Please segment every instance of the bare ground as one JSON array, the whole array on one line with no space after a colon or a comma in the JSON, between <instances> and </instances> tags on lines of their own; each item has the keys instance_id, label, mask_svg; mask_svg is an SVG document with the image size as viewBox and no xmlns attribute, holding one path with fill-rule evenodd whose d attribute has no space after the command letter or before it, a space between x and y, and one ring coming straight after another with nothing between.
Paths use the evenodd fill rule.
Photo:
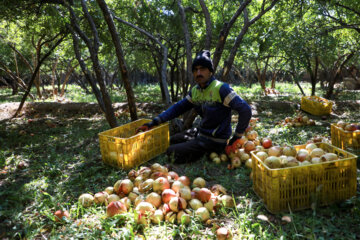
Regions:
<instances>
[{"instance_id":1,"label":"bare ground","mask_svg":"<svg viewBox=\"0 0 360 240\"><path fill-rule=\"evenodd\" d=\"M77 103L69 102L65 103L57 102L29 102L24 104L23 108L18 117L39 118L50 115L56 117L66 117L80 115L90 116L95 115L102 114L100 107L97 103ZM285 101L259 101L251 103L254 117L264 111L272 111L287 112L299 109L299 104ZM333 107L331 117L334 118L341 118L345 111L360 112L360 100L354 101L336 101ZM13 116L19 107L19 102L12 103L6 103L0 104L0 121L5 121ZM148 114L158 114L165 109L165 105L150 103L138 103L137 108L142 111L146 112ZM113 105L115 112L120 114L128 111L128 103L114 103Z\"/></svg>"}]
</instances>

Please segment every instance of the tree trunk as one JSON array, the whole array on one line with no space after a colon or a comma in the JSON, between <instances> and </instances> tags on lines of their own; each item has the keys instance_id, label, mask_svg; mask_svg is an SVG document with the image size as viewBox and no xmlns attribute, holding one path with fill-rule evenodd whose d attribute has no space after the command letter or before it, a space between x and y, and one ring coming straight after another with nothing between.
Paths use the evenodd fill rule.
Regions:
<instances>
[{"instance_id":1,"label":"tree trunk","mask_svg":"<svg viewBox=\"0 0 360 240\"><path fill-rule=\"evenodd\" d=\"M52 83L51 81L53 90L52 94L53 92L53 97L56 98L57 98L57 90L55 86L56 76L56 70L59 58L59 55L56 59L52 69Z\"/></svg>"},{"instance_id":2,"label":"tree trunk","mask_svg":"<svg viewBox=\"0 0 360 240\"><path fill-rule=\"evenodd\" d=\"M27 89L23 97L17 110L13 116L13 118L17 116L20 113L23 106L28 95L29 95L32 85L41 66L44 61L54 50L63 40L66 36L66 34L64 34L54 45L50 47L49 51L36 63L36 67L29 82ZM48 40L51 41L53 40L63 33L60 32L60 33L55 36L52 40ZM41 44L39 48L39 53L42 53L41 52ZM40 54L39 55L40 58Z\"/></svg>"},{"instance_id":3,"label":"tree trunk","mask_svg":"<svg viewBox=\"0 0 360 240\"><path fill-rule=\"evenodd\" d=\"M210 50L211 46L212 34L212 29L211 27L212 25L209 11L208 10L204 1L205 0L199 0L199 2L201 6L205 18L206 32L205 48L206 49Z\"/></svg>"},{"instance_id":4,"label":"tree trunk","mask_svg":"<svg viewBox=\"0 0 360 240\"><path fill-rule=\"evenodd\" d=\"M261 9L260 13L248 22L248 18L246 8L244 10L244 16L245 22L244 20L244 25L240 33L237 37L233 46L230 52L228 59L225 61L223 71L221 78L222 82L226 80L231 68L238 49L243 38L246 33L251 25L255 23L258 20L267 12L273 8L273 6L280 0L273 0L270 5L265 10L264 6L266 1L264 0Z\"/></svg>"},{"instance_id":5,"label":"tree trunk","mask_svg":"<svg viewBox=\"0 0 360 240\"><path fill-rule=\"evenodd\" d=\"M230 30L237 19L241 14L245 8L252 0L245 0L239 7L229 22L225 22L218 38L218 43L217 41L216 49L213 55L213 63L214 71L216 72L217 67L220 61L225 45L227 38L229 34Z\"/></svg>"},{"instance_id":6,"label":"tree trunk","mask_svg":"<svg viewBox=\"0 0 360 240\"><path fill-rule=\"evenodd\" d=\"M156 38L148 32L138 27L115 16L113 16L115 19L135 29L154 41L160 46L163 52L162 53L163 56L162 61L162 65L161 72L160 77L161 75L161 82L160 87L161 85L165 97L164 101L168 106L171 102L168 87L166 79L167 73L166 74L168 55L168 49Z\"/></svg>"},{"instance_id":7,"label":"tree trunk","mask_svg":"<svg viewBox=\"0 0 360 240\"><path fill-rule=\"evenodd\" d=\"M189 85L192 85L190 84L192 77L192 52L191 54L192 49L190 39L190 34L188 29L188 25L187 25L185 12L181 2L181 0L177 0L177 2L179 9L179 13L181 18L184 36L185 38L186 60L186 73L185 84L184 95L187 93Z\"/></svg>"},{"instance_id":8,"label":"tree trunk","mask_svg":"<svg viewBox=\"0 0 360 240\"><path fill-rule=\"evenodd\" d=\"M326 99L330 99L332 97L335 83L340 78L341 72L347 62L354 56L354 52L351 53L346 56L347 55L345 55L339 58L337 62L339 64L335 64L336 67L333 76L330 81L329 84L327 91L324 96ZM345 57L344 61L342 63L339 63L340 61L341 58L342 58Z\"/></svg>"},{"instance_id":9,"label":"tree trunk","mask_svg":"<svg viewBox=\"0 0 360 240\"><path fill-rule=\"evenodd\" d=\"M74 69L78 66L79 66L79 63L73 66L69 65L68 69L65 75L61 90L60 96L62 97L63 96L65 91L65 87Z\"/></svg>"},{"instance_id":10,"label":"tree trunk","mask_svg":"<svg viewBox=\"0 0 360 240\"><path fill-rule=\"evenodd\" d=\"M112 15L111 15L107 5L104 0L97 0L97 2L100 7L102 11L110 33L112 38L113 43L115 47L115 50L121 72L122 78L127 95L128 104L130 113L131 120L134 121L138 119L136 108L135 101L134 93L129 80L127 67L125 61L123 52L119 37L113 20Z\"/></svg>"}]
</instances>

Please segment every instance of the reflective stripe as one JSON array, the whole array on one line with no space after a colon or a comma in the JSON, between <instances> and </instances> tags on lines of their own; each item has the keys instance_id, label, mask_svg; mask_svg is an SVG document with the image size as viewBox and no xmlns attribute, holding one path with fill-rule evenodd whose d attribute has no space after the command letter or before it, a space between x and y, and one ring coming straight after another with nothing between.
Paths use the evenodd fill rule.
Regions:
<instances>
[{"instance_id":1,"label":"reflective stripe","mask_svg":"<svg viewBox=\"0 0 360 240\"><path fill-rule=\"evenodd\" d=\"M216 138L205 135L201 133L200 133L197 135L205 138L206 138L215 142L222 143L227 143L228 140L226 139Z\"/></svg>"},{"instance_id":2,"label":"reflective stripe","mask_svg":"<svg viewBox=\"0 0 360 240\"><path fill-rule=\"evenodd\" d=\"M225 98L223 104L228 107L229 107L229 104L237 95L235 91L233 91L229 93Z\"/></svg>"},{"instance_id":3,"label":"reflective stripe","mask_svg":"<svg viewBox=\"0 0 360 240\"><path fill-rule=\"evenodd\" d=\"M189 102L193 103L192 100L191 96L189 95L187 95L186 98Z\"/></svg>"},{"instance_id":4,"label":"reflective stripe","mask_svg":"<svg viewBox=\"0 0 360 240\"><path fill-rule=\"evenodd\" d=\"M217 131L220 126L216 127L212 132L213 137L215 135Z\"/></svg>"}]
</instances>

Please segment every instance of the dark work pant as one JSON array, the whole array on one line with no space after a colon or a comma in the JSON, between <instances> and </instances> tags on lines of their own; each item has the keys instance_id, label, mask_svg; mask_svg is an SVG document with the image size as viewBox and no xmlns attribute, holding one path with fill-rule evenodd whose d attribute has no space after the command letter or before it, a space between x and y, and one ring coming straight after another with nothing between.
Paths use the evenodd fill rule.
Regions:
<instances>
[{"instance_id":1,"label":"dark work pant","mask_svg":"<svg viewBox=\"0 0 360 240\"><path fill-rule=\"evenodd\" d=\"M205 137L201 136L197 136L197 132L196 129L189 129L185 131L171 136L170 141L170 145L167 150L167 154L171 162L174 157L175 163L186 163L195 161L199 159L204 155L208 153L215 152L223 152L225 148L226 144L224 143L218 143L211 140Z\"/></svg>"}]
</instances>

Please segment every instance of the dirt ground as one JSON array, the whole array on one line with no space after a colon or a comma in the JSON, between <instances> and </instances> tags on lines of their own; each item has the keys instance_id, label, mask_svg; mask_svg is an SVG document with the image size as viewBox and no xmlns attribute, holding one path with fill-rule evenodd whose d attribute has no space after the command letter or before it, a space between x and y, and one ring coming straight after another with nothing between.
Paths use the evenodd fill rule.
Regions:
<instances>
[{"instance_id":1,"label":"dirt ground","mask_svg":"<svg viewBox=\"0 0 360 240\"><path fill-rule=\"evenodd\" d=\"M25 103L18 117L38 118L50 115L54 117L65 117L77 115L83 115L88 116L102 114L100 107L97 103L75 103L69 102L65 103L51 102L28 102L30 103ZM291 102L281 101L260 101L251 103L251 106L253 110L253 115L256 116L264 111L270 111L289 112L300 108L300 105ZM360 100L355 101L336 101L333 106L331 118L342 118L342 116L345 112L350 111L355 113L360 111ZM19 102L7 103L0 104L0 121L5 121L13 116L19 107ZM166 108L160 104L140 103L137 106L138 110L142 111L148 114L159 114ZM114 103L113 106L116 113L124 113L128 111L127 103Z\"/></svg>"}]
</instances>

